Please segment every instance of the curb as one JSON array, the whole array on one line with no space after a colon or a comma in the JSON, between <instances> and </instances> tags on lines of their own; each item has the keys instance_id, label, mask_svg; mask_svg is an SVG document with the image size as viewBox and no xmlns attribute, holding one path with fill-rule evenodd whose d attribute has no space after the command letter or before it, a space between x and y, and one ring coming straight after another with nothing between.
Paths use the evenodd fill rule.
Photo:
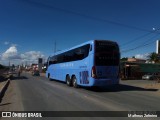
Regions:
<instances>
[{"instance_id":1,"label":"curb","mask_svg":"<svg viewBox=\"0 0 160 120\"><path fill-rule=\"evenodd\" d=\"M9 78L7 81L0 91L0 98L1 100L4 95L5 91L6 91L8 86L10 82Z\"/></svg>"}]
</instances>

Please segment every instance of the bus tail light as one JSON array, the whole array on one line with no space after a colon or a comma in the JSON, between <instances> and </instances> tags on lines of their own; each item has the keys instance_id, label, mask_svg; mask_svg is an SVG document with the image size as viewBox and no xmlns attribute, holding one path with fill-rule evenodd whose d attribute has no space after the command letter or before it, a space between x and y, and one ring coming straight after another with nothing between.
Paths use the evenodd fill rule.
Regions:
<instances>
[{"instance_id":1,"label":"bus tail light","mask_svg":"<svg viewBox=\"0 0 160 120\"><path fill-rule=\"evenodd\" d=\"M97 67L93 66L91 72L91 77L96 78L97 78L96 72L96 68Z\"/></svg>"}]
</instances>

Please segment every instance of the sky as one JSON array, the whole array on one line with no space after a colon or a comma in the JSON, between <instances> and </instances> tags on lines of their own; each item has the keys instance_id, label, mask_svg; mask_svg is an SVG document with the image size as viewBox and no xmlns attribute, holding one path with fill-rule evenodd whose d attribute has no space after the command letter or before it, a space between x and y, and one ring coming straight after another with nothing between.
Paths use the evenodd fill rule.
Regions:
<instances>
[{"instance_id":1,"label":"sky","mask_svg":"<svg viewBox=\"0 0 160 120\"><path fill-rule=\"evenodd\" d=\"M131 57L135 56L138 58L146 58L149 53L156 51L156 40L160 39L160 14L159 16L160 8L160 0L0 0L0 64L6 65L10 62L14 64L29 64L37 61L40 56L46 60L48 56L54 53L55 41L56 43L56 49L57 51L66 49L90 40L97 39L111 40L115 41L119 44L121 52L121 57Z\"/></svg>"}]
</instances>

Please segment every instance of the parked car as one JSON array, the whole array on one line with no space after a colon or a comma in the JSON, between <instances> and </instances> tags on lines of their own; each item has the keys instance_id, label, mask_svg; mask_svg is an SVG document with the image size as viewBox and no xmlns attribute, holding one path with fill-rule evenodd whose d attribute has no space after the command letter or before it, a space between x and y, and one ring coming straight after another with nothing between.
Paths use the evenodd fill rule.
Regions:
<instances>
[{"instance_id":1,"label":"parked car","mask_svg":"<svg viewBox=\"0 0 160 120\"><path fill-rule=\"evenodd\" d=\"M38 70L36 70L32 72L32 75L35 76L40 76L40 74Z\"/></svg>"},{"instance_id":2,"label":"parked car","mask_svg":"<svg viewBox=\"0 0 160 120\"><path fill-rule=\"evenodd\" d=\"M153 80L159 78L160 78L160 73L149 73L142 76L143 81L144 80Z\"/></svg>"}]
</instances>

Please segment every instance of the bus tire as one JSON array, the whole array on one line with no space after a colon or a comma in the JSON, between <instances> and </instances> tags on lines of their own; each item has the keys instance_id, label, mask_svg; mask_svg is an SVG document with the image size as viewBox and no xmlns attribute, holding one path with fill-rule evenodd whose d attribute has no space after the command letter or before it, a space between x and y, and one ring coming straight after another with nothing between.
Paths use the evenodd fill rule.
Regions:
<instances>
[{"instance_id":1,"label":"bus tire","mask_svg":"<svg viewBox=\"0 0 160 120\"><path fill-rule=\"evenodd\" d=\"M72 86L72 82L69 75L67 75L66 78L66 83L68 86Z\"/></svg>"},{"instance_id":2,"label":"bus tire","mask_svg":"<svg viewBox=\"0 0 160 120\"><path fill-rule=\"evenodd\" d=\"M72 79L72 83L74 88L78 88L76 76L73 76Z\"/></svg>"}]
</instances>

